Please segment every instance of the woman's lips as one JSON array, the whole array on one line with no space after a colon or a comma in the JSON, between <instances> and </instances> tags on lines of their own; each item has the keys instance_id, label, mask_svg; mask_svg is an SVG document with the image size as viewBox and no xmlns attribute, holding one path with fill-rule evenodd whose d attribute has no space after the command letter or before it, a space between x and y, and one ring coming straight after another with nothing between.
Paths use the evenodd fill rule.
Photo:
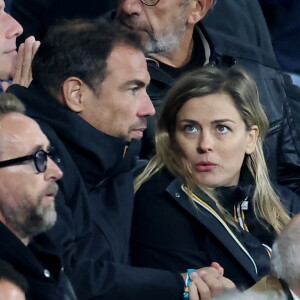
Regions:
<instances>
[{"instance_id":1,"label":"woman's lips","mask_svg":"<svg viewBox=\"0 0 300 300\"><path fill-rule=\"evenodd\" d=\"M208 172L212 170L218 166L217 164L210 162L200 162L195 165L195 169L200 172Z\"/></svg>"}]
</instances>

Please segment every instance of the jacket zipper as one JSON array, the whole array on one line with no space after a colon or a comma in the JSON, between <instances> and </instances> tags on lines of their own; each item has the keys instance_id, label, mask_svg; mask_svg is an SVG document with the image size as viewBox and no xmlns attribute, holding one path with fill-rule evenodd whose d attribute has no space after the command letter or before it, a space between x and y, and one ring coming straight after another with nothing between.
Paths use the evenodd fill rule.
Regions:
<instances>
[{"instance_id":1,"label":"jacket zipper","mask_svg":"<svg viewBox=\"0 0 300 300\"><path fill-rule=\"evenodd\" d=\"M258 274L257 267L255 262L251 256L238 239L225 222L213 208L212 208L206 203L193 193L192 194L192 200L197 203L201 206L206 210L212 214L223 226L234 240L242 250L248 257L251 261L255 269L256 274ZM183 184L181 187L183 191L187 194L185 190Z\"/></svg>"}]
</instances>

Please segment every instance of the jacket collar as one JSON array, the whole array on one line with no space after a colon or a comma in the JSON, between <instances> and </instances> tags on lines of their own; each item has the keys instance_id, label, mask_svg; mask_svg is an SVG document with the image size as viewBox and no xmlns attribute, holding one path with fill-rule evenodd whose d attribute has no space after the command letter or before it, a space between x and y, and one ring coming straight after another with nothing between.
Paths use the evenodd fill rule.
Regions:
<instances>
[{"instance_id":1,"label":"jacket collar","mask_svg":"<svg viewBox=\"0 0 300 300\"><path fill-rule=\"evenodd\" d=\"M28 247L23 244L1 221L0 223L0 231L2 242L0 249L0 257L5 260L9 262L14 266L25 272L25 274L29 274L29 271L32 275L44 278L45 276L45 267L50 270L50 274L51 278L57 280L61 273L61 266L62 268L60 257L52 254L51 250L57 247L48 239L46 235L42 234L39 235L41 240L43 240L44 245L47 245L48 252L40 252L39 248L31 247L34 244L29 244Z\"/></svg>"},{"instance_id":2,"label":"jacket collar","mask_svg":"<svg viewBox=\"0 0 300 300\"><path fill-rule=\"evenodd\" d=\"M197 193L198 198L204 203L200 203L200 210L195 209L195 203L189 199L186 193L184 192L182 183L180 179L176 177L168 186L166 190L178 204L191 214L196 220L207 228L224 246L230 253L234 253L234 255L237 260L249 275L257 282L258 277L255 263L246 250L237 242L235 238L238 237L238 232L224 222L222 223L221 213L213 201L203 192L199 189Z\"/></svg>"}]
</instances>

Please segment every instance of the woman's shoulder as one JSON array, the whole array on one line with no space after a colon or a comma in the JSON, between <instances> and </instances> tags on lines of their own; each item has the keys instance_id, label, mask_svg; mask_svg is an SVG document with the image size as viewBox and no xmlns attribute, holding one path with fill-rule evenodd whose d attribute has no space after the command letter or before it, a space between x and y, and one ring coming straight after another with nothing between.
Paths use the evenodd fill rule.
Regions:
<instances>
[{"instance_id":1,"label":"woman's shoulder","mask_svg":"<svg viewBox=\"0 0 300 300\"><path fill-rule=\"evenodd\" d=\"M143 200L141 201L146 201L147 197L152 199L157 198L157 199L166 197L165 196L166 190L168 186L175 178L166 168L163 168L163 169L156 173L152 176L146 181L142 184L136 193L135 198L137 199L142 198Z\"/></svg>"},{"instance_id":2,"label":"woman's shoulder","mask_svg":"<svg viewBox=\"0 0 300 300\"><path fill-rule=\"evenodd\" d=\"M170 183L175 179L175 176L170 173L167 168L163 168L152 176L146 181L141 185L140 189L143 189L151 187L152 189L155 185L158 188L163 189L165 190Z\"/></svg>"}]
</instances>

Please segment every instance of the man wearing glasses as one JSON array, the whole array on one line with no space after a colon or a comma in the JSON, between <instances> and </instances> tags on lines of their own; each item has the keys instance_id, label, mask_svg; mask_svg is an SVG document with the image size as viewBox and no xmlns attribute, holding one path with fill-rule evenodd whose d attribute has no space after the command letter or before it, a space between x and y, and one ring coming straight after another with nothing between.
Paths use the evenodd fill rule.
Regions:
<instances>
[{"instance_id":1,"label":"man wearing glasses","mask_svg":"<svg viewBox=\"0 0 300 300\"><path fill-rule=\"evenodd\" d=\"M56 163L54 156L54 150L36 122L23 114L24 106L17 98L9 94L0 94L0 237L0 258L10 263L17 270L26 277L29 284L29 288L26 294L26 299L47 299L51 300L64 299L68 289L73 294L71 286L65 284L66 277L62 271L60 261L58 257L42 255L35 249L30 250L28 246L32 239L39 234L47 231L53 227L57 217L54 202L58 189L57 180L61 179L63 173ZM40 237L50 250L54 246L44 235ZM67 299L75 299L74 296Z\"/></svg>"},{"instance_id":2,"label":"man wearing glasses","mask_svg":"<svg viewBox=\"0 0 300 300\"><path fill-rule=\"evenodd\" d=\"M265 110L270 123L270 129L265 141L265 154L270 173L272 179L300 193L300 182L299 178L300 156L296 149L300 139L290 129L289 124L293 122L288 104L286 100L286 92L282 84L283 80L278 68L265 23L257 0L250 1L246 0L229 1L225 0L217 2L213 0L120 0L116 15L116 19L122 24L139 35L149 59L148 68L151 79L148 91L150 97L157 111L163 102L164 95L178 77L185 72L204 65L209 64L227 68L235 64L239 65L251 74L257 83L261 102ZM153 154L154 146L154 132L156 117L148 119L148 129L143 138L142 156L147 158Z\"/></svg>"}]
</instances>

